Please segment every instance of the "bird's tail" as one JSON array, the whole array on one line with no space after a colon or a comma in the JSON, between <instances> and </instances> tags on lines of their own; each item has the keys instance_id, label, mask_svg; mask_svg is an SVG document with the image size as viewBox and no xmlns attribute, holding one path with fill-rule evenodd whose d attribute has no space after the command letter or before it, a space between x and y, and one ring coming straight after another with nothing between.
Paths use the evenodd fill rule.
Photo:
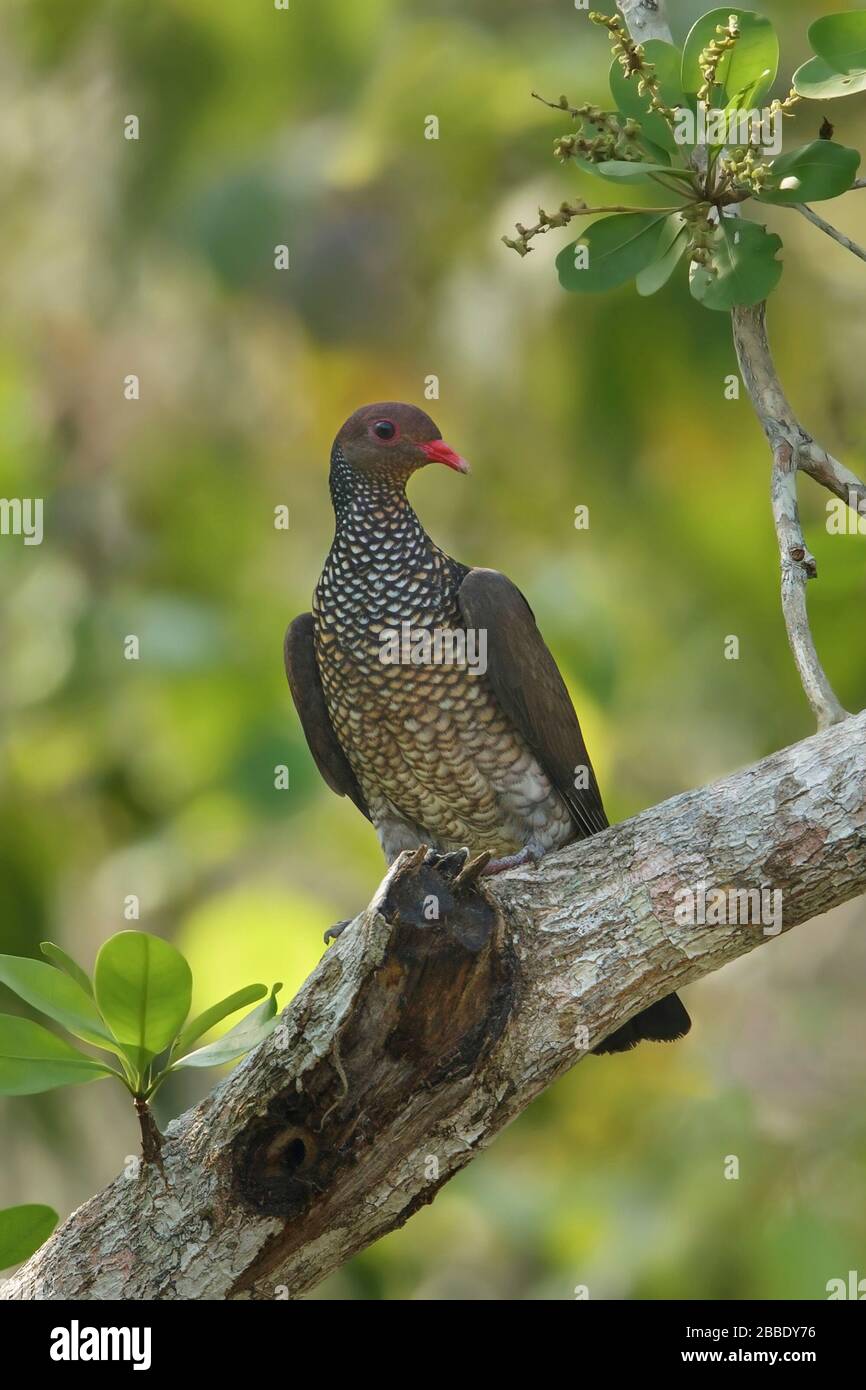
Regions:
<instances>
[{"instance_id":1,"label":"bird's tail","mask_svg":"<svg viewBox=\"0 0 866 1390\"><path fill-rule=\"evenodd\" d=\"M601 1042L593 1051L597 1054L610 1054L629 1050L644 1040L663 1042L676 1040L690 1032L691 1020L677 994L670 994L639 1013Z\"/></svg>"}]
</instances>

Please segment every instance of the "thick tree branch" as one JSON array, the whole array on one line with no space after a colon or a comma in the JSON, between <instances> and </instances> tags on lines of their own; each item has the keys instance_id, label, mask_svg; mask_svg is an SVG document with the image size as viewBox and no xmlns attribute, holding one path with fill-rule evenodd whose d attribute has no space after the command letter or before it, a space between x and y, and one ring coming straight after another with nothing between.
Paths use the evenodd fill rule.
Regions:
<instances>
[{"instance_id":1,"label":"thick tree branch","mask_svg":"<svg viewBox=\"0 0 866 1390\"><path fill-rule=\"evenodd\" d=\"M484 888L453 892L441 875L406 856L391 870L373 903L338 940L284 1014L281 1028L202 1103L169 1126L163 1150L166 1180L152 1167L117 1181L74 1213L2 1293L5 1298L142 1299L264 1299L301 1295L353 1254L404 1223L541 1091L636 1011L772 938L761 925L689 925L677 921L676 908L685 889L779 890L786 930L866 890L866 714L862 714L704 789L687 793L545 859L539 869L513 871ZM592 1059L595 1068L628 1065L628 1059ZM427 920L432 900L440 905L440 920Z\"/></svg>"}]
</instances>

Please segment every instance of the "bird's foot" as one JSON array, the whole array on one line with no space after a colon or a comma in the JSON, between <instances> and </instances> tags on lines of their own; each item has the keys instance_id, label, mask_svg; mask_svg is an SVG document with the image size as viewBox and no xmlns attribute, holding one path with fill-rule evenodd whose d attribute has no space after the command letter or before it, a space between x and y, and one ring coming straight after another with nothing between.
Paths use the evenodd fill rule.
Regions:
<instances>
[{"instance_id":1,"label":"bird's foot","mask_svg":"<svg viewBox=\"0 0 866 1390\"><path fill-rule=\"evenodd\" d=\"M409 856L391 883L381 911L388 921L398 919L401 923L417 928L444 927L448 933L470 951L479 951L491 934L495 920L495 912L479 888L478 881L490 857L489 851L472 858L467 848L445 852L421 846Z\"/></svg>"},{"instance_id":2,"label":"bird's foot","mask_svg":"<svg viewBox=\"0 0 866 1390\"><path fill-rule=\"evenodd\" d=\"M332 940L336 940L351 923L352 919L344 919L326 930L323 935L323 939L326 944Z\"/></svg>"},{"instance_id":3,"label":"bird's foot","mask_svg":"<svg viewBox=\"0 0 866 1390\"><path fill-rule=\"evenodd\" d=\"M521 867L527 864L537 866L546 851L534 842L531 842L518 852L496 859L490 859L481 871L484 876L490 876L501 873L513 868Z\"/></svg>"},{"instance_id":4,"label":"bird's foot","mask_svg":"<svg viewBox=\"0 0 866 1390\"><path fill-rule=\"evenodd\" d=\"M490 851L485 851L471 859L469 848L462 849L441 854L429 849L424 858L424 864L437 868L449 878L453 877L452 887L456 891L471 884L483 873L492 856Z\"/></svg>"},{"instance_id":5,"label":"bird's foot","mask_svg":"<svg viewBox=\"0 0 866 1390\"><path fill-rule=\"evenodd\" d=\"M412 867L424 866L427 870L433 870L443 877L453 894L467 889L484 873L491 856L491 851L485 851L472 859L468 848L447 852L440 852L421 845L414 855L416 862ZM345 919L330 927L323 933L323 940L327 944L341 935L354 919Z\"/></svg>"}]
</instances>

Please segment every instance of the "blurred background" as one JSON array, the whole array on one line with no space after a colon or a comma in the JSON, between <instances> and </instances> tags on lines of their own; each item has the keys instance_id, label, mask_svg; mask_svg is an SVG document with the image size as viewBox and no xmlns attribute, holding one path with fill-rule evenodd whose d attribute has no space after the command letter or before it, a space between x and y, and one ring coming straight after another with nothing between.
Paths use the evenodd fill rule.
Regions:
<instances>
[{"instance_id":1,"label":"blurred background","mask_svg":"<svg viewBox=\"0 0 866 1390\"><path fill-rule=\"evenodd\" d=\"M742 766L813 731L778 611L778 560L768 502L769 455L747 399L726 400L725 377L736 371L728 319L691 301L682 271L659 297L641 301L631 287L597 299L561 292L552 259L569 232L551 233L524 262L499 242L516 221L574 195L609 202L610 186L555 163L551 145L570 123L529 94L606 102L607 41L568 0L296 0L284 13L265 0L6 0L1 31L0 218L0 495L45 498L45 543L0 537L2 784L0 812L0 950L31 955L49 937L90 967L101 941L131 924L170 937L191 960L199 1007L251 980L285 980L285 1003L321 957L323 928L367 904L384 868L372 828L318 779L289 699L280 655L284 627L308 602L332 534L326 462L336 428L359 403L396 397L424 405L474 469L468 480L431 468L413 482L412 498L434 538L462 560L505 569L526 593L569 682L613 820ZM583 1063L551 1089L426 1209L327 1281L315 1296L337 1299L566 1299L583 1283L595 1298L824 1298L826 1280L866 1269L866 1046L863 901L795 932L684 992L696 1025L686 1042ZM861 474L866 464L864 267L791 211L765 210L784 241L785 276L770 306L779 371L804 422ZM51 1202L64 1216L115 1175L138 1138L125 1093L99 1085L0 1102L0 1203ZM866 696L864 539L825 533L825 494L804 479L801 508L821 575L808 596L818 647L844 705L857 710ZM808 54L807 24L840 0L767 0L783 44L781 93ZM866 96L832 104L837 140L866 149ZM215 1078L204 1072L163 1088L161 1123L202 1096ZM821 209L859 241L866 241L866 192ZM785 146L815 138L823 110L803 102ZM670 4L678 41L704 3ZM141 898L140 922L123 919L127 894ZM140 660L123 659L126 635L140 637ZM139 141L122 138L126 115L139 116ZM127 374L140 376L140 400L123 398ZM740 1157L740 1180L724 1180L726 1155ZM577 505L589 505L590 529L574 529ZM274 247L285 244L291 268L274 269ZM739 636L739 661L724 659L727 636ZM427 115L439 117L439 140L424 138ZM274 788L278 765L289 766L289 790ZM290 508L289 530L274 527L278 506Z\"/></svg>"}]
</instances>

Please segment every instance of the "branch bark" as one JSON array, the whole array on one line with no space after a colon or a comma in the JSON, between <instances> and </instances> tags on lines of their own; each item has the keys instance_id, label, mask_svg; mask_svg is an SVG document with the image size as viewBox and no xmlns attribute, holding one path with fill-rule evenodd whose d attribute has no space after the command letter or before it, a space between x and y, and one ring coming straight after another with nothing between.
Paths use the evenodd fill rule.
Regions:
<instances>
[{"instance_id":1,"label":"branch bark","mask_svg":"<svg viewBox=\"0 0 866 1390\"><path fill-rule=\"evenodd\" d=\"M784 931L866 891L866 712L704 789L686 793L525 869L461 889L409 854L393 865L372 904L339 939L283 1015L281 1028L203 1102L169 1126L163 1148L165 1179L153 1165L114 1183L75 1212L2 1292L3 1298L142 1299L265 1299L300 1296L359 1250L402 1224L484 1148L536 1095L635 1012L773 938L758 925L686 925L674 913L683 889L780 890ZM433 897L440 903L440 919L429 922L424 909Z\"/></svg>"},{"instance_id":2,"label":"branch bark","mask_svg":"<svg viewBox=\"0 0 866 1390\"><path fill-rule=\"evenodd\" d=\"M796 204L795 209L816 227L834 240L840 245L862 260L866 262L866 251L850 238L839 230L818 214L808 204Z\"/></svg>"},{"instance_id":3,"label":"branch bark","mask_svg":"<svg viewBox=\"0 0 866 1390\"><path fill-rule=\"evenodd\" d=\"M736 309L733 314L734 341L744 382L772 450L787 442L796 454L798 468L861 514L866 516L866 484L852 471L822 448L800 422L788 400L775 369L766 329L766 301L753 307Z\"/></svg>"},{"instance_id":4,"label":"branch bark","mask_svg":"<svg viewBox=\"0 0 866 1390\"><path fill-rule=\"evenodd\" d=\"M627 24L632 37L637 41L642 43L652 39L660 39L669 43L672 42L670 27L667 20L664 0L619 0L618 6Z\"/></svg>"},{"instance_id":5,"label":"branch bark","mask_svg":"<svg viewBox=\"0 0 866 1390\"><path fill-rule=\"evenodd\" d=\"M807 546L800 523L796 487L797 469L805 470L859 511L859 498L866 513L866 489L859 479L817 446L795 416L776 373L766 334L766 303L749 308L737 308L732 313L734 341L741 374L770 445L773 459L771 490L773 512L780 555L781 577L781 603L789 642L802 686L821 729L847 718L821 663L810 629L806 603L807 580L817 577L817 565Z\"/></svg>"},{"instance_id":6,"label":"branch bark","mask_svg":"<svg viewBox=\"0 0 866 1390\"><path fill-rule=\"evenodd\" d=\"M817 718L819 728L825 728L847 717L833 690L820 662L809 624L806 603L806 587L808 580L817 577L817 564L806 543L800 520L796 485L797 455L788 441L781 441L773 449L772 488L772 507L780 553L782 606L789 643L803 688Z\"/></svg>"}]
</instances>

